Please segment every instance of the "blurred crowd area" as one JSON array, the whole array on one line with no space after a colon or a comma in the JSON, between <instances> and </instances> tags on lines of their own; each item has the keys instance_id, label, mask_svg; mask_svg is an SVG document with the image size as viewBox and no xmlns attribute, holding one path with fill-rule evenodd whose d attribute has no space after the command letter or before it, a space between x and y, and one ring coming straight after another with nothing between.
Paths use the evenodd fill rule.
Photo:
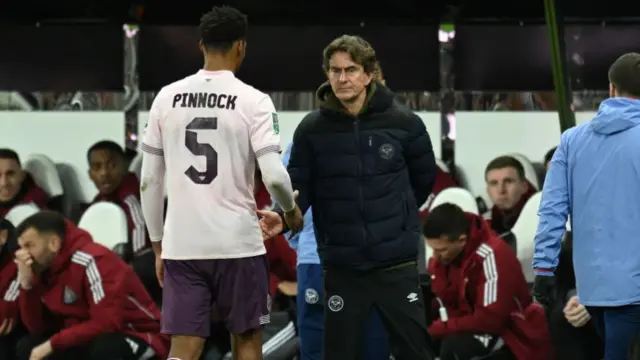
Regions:
<instances>
[{"instance_id":1,"label":"blurred crowd area","mask_svg":"<svg viewBox=\"0 0 640 360\"><path fill-rule=\"evenodd\" d=\"M443 25L440 31L441 53L440 71L441 75L441 92L404 92L400 89L395 89L391 78L387 85L404 97L408 106L417 111L443 111L447 113L458 111L556 111L556 99L553 92L485 92L481 91L463 92L453 90L453 80L455 76L452 63L455 32L452 26ZM142 92L138 90L136 69L137 57L137 28L125 24L124 29L125 59L125 92L77 92L73 93L43 92L26 93L10 92L0 92L0 110L28 111L32 110L47 111L123 111L129 113L149 110L156 92ZM279 111L302 111L314 109L316 105L314 90L306 92L275 92L269 93ZM597 109L601 101L609 95L606 89L590 90L573 90L573 109L577 111L587 111ZM382 64L383 69L394 64Z\"/></svg>"}]
</instances>

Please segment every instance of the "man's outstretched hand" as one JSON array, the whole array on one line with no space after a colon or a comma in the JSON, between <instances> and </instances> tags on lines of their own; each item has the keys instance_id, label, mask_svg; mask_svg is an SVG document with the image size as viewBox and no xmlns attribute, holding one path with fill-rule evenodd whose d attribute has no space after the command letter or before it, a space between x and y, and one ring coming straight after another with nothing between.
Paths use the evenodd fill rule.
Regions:
<instances>
[{"instance_id":1,"label":"man's outstretched hand","mask_svg":"<svg viewBox=\"0 0 640 360\"><path fill-rule=\"evenodd\" d=\"M278 235L282 232L284 228L283 223L281 216L277 213L273 211L267 210L258 210L257 212L260 217L259 224L263 235L263 239L266 240L270 239Z\"/></svg>"},{"instance_id":2,"label":"man's outstretched hand","mask_svg":"<svg viewBox=\"0 0 640 360\"><path fill-rule=\"evenodd\" d=\"M303 219L303 215L301 212L300 208L296 205L294 209L288 212L284 212L284 218L290 230L290 236L293 237L298 233L302 231L304 223Z\"/></svg>"},{"instance_id":3,"label":"man's outstretched hand","mask_svg":"<svg viewBox=\"0 0 640 360\"><path fill-rule=\"evenodd\" d=\"M260 217L259 223L265 240L272 238L280 234L284 230L284 226L282 218L278 212L266 210L258 210L258 214ZM293 236L301 231L302 231L304 223L303 220L303 215L299 207L296 205L294 209L284 213L284 218L291 232L291 236ZM294 200L298 195L297 189L294 193Z\"/></svg>"}]
</instances>

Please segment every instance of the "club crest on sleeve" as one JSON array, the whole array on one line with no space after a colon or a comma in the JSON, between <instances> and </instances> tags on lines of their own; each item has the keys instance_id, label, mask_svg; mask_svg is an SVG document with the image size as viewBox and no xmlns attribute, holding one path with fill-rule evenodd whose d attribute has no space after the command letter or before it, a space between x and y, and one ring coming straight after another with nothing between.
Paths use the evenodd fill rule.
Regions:
<instances>
[{"instance_id":1,"label":"club crest on sleeve","mask_svg":"<svg viewBox=\"0 0 640 360\"><path fill-rule=\"evenodd\" d=\"M77 296L73 291L71 288L67 287L64 288L63 297L63 303L68 305L73 303L77 300Z\"/></svg>"},{"instance_id":2,"label":"club crest on sleeve","mask_svg":"<svg viewBox=\"0 0 640 360\"><path fill-rule=\"evenodd\" d=\"M276 113L272 113L272 120L274 133L277 135L279 134L279 125L278 114Z\"/></svg>"},{"instance_id":3,"label":"club crest on sleeve","mask_svg":"<svg viewBox=\"0 0 640 360\"><path fill-rule=\"evenodd\" d=\"M318 303L319 299L319 295L317 291L315 289L311 288L307 288L305 291L305 302L308 304L314 304Z\"/></svg>"}]
</instances>

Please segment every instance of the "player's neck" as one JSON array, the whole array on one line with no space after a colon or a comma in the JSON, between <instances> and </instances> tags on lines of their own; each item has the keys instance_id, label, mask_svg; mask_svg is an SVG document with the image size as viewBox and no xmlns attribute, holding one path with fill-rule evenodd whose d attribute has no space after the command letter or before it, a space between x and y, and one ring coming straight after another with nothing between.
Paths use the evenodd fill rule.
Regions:
<instances>
[{"instance_id":1,"label":"player's neck","mask_svg":"<svg viewBox=\"0 0 640 360\"><path fill-rule=\"evenodd\" d=\"M349 114L356 115L358 115L361 111L364 106L366 99L367 95L366 91L362 91L353 101L347 102L342 102L342 104L345 108Z\"/></svg>"},{"instance_id":2,"label":"player's neck","mask_svg":"<svg viewBox=\"0 0 640 360\"><path fill-rule=\"evenodd\" d=\"M223 57L206 57L204 63L203 70L212 72L219 71L229 71L234 72L236 71L234 62L230 60Z\"/></svg>"}]
</instances>

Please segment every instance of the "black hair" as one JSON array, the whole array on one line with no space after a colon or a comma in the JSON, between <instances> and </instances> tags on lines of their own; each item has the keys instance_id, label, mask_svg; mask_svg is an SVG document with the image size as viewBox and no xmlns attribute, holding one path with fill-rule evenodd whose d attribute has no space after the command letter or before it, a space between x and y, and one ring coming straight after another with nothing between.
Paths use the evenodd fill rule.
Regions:
<instances>
[{"instance_id":1,"label":"black hair","mask_svg":"<svg viewBox=\"0 0 640 360\"><path fill-rule=\"evenodd\" d=\"M491 170L508 168L514 168L516 171L520 179L525 179L525 172L522 163L515 158L511 156L500 156L490 161L485 170L485 181L487 175Z\"/></svg>"},{"instance_id":2,"label":"black hair","mask_svg":"<svg viewBox=\"0 0 640 360\"><path fill-rule=\"evenodd\" d=\"M125 152L122 147L118 144L112 141L108 140L104 140L96 143L90 147L87 153L87 158L89 162L91 155L94 151L101 150L108 151L112 155L124 160L126 159Z\"/></svg>"},{"instance_id":3,"label":"black hair","mask_svg":"<svg viewBox=\"0 0 640 360\"><path fill-rule=\"evenodd\" d=\"M9 257L12 257L14 253L18 248L14 225L11 222L4 218L0 218L0 230L7 230L8 234L7 240L5 244L0 251L0 263Z\"/></svg>"},{"instance_id":4,"label":"black hair","mask_svg":"<svg viewBox=\"0 0 640 360\"><path fill-rule=\"evenodd\" d=\"M463 210L455 204L449 203L445 203L435 207L434 209L430 210L424 222L422 231L424 236L431 239L436 238L440 238L444 236L450 240L456 240L461 236L467 234L469 227L469 220Z\"/></svg>"},{"instance_id":5,"label":"black hair","mask_svg":"<svg viewBox=\"0 0 640 360\"><path fill-rule=\"evenodd\" d=\"M544 159L544 164L546 164L550 162L557 148L558 147L553 147L545 154Z\"/></svg>"},{"instance_id":6,"label":"black hair","mask_svg":"<svg viewBox=\"0 0 640 360\"><path fill-rule=\"evenodd\" d=\"M236 41L246 39L248 28L247 17L237 9L229 6L221 6L219 7L213 7L212 10L204 14L201 18L199 27L202 43L207 51L228 52Z\"/></svg>"},{"instance_id":7,"label":"black hair","mask_svg":"<svg viewBox=\"0 0 640 360\"><path fill-rule=\"evenodd\" d=\"M16 161L21 166L21 162L18 154L13 150L6 148L0 148L0 159L8 159Z\"/></svg>"},{"instance_id":8,"label":"black hair","mask_svg":"<svg viewBox=\"0 0 640 360\"><path fill-rule=\"evenodd\" d=\"M628 53L619 57L611 66L608 73L609 82L613 85L620 95L628 95L636 98L640 98L640 53Z\"/></svg>"},{"instance_id":9,"label":"black hair","mask_svg":"<svg viewBox=\"0 0 640 360\"><path fill-rule=\"evenodd\" d=\"M17 237L21 236L27 229L35 229L38 233L45 234L53 234L58 236L62 239L64 239L66 232L66 222L64 216L54 211L44 210L30 216L17 226L15 233Z\"/></svg>"}]
</instances>

